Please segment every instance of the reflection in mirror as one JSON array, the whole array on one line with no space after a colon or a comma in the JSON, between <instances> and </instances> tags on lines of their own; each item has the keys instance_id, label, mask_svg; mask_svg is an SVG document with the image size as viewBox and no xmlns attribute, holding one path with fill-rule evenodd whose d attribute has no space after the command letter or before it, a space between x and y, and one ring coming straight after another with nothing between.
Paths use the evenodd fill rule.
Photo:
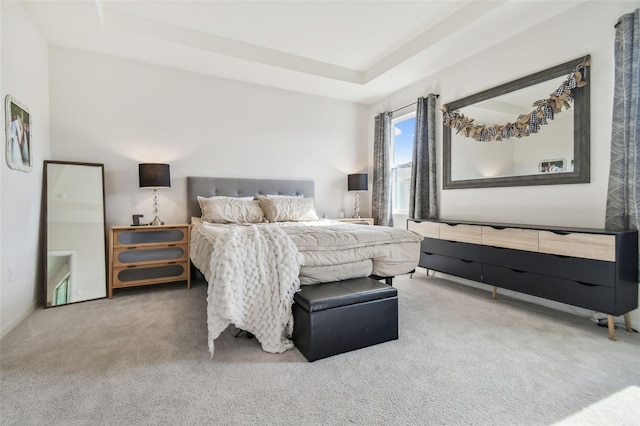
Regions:
<instances>
[{"instance_id":1,"label":"reflection in mirror","mask_svg":"<svg viewBox=\"0 0 640 426\"><path fill-rule=\"evenodd\" d=\"M501 141L483 143L453 132L451 142L451 178L454 181L483 178L531 175L551 172L549 167L542 168L540 163L546 160L564 160L564 164L569 166L553 172L571 172L573 160L573 122L572 115L566 111L559 114L538 132L523 138L511 138ZM545 93L550 93L557 89L564 80L564 76L467 106L458 110L464 115L482 123L505 123L514 120L514 111L525 112L531 110L531 100Z\"/></svg>"},{"instance_id":2,"label":"reflection in mirror","mask_svg":"<svg viewBox=\"0 0 640 426\"><path fill-rule=\"evenodd\" d=\"M570 109L555 114L554 119L541 127L539 132L522 138L513 137L499 141L480 142L457 133L447 126L443 127L443 148L444 189L553 184L589 182L589 84L582 88L574 91L574 101ZM585 58L581 58L507 84L449 104L447 108L451 111L455 110L467 117L474 118L474 123L491 125L512 122L521 114L527 114L533 109L532 103L540 99L544 99L560 87L570 71Z\"/></svg>"},{"instance_id":3,"label":"reflection in mirror","mask_svg":"<svg viewBox=\"0 0 640 426\"><path fill-rule=\"evenodd\" d=\"M45 249L46 274L45 283L46 307L50 307L105 297L107 288L106 273L105 216L103 174L103 164L45 161L44 187L46 200L45 211L46 234Z\"/></svg>"},{"instance_id":4,"label":"reflection in mirror","mask_svg":"<svg viewBox=\"0 0 640 426\"><path fill-rule=\"evenodd\" d=\"M63 252L49 251L47 258L47 296L48 306L56 306L70 303L72 294L75 287L75 273L71 273L73 269L72 264L75 264L75 252Z\"/></svg>"}]
</instances>

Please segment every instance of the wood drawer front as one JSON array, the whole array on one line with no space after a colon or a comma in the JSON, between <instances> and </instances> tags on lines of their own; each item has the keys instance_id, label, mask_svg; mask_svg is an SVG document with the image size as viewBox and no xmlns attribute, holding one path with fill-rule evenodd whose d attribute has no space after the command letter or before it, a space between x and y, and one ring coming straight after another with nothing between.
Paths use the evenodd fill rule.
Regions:
<instances>
[{"instance_id":1,"label":"wood drawer front","mask_svg":"<svg viewBox=\"0 0 640 426\"><path fill-rule=\"evenodd\" d=\"M419 266L441 272L476 281L480 281L482 268L479 262L464 260L452 257L426 253L421 253L419 262Z\"/></svg>"},{"instance_id":2,"label":"wood drawer front","mask_svg":"<svg viewBox=\"0 0 640 426\"><path fill-rule=\"evenodd\" d=\"M581 283L576 281L553 277L488 265L483 265L483 282L503 288L585 308L608 314L612 314L615 310L615 288Z\"/></svg>"},{"instance_id":3,"label":"wood drawer front","mask_svg":"<svg viewBox=\"0 0 640 426\"><path fill-rule=\"evenodd\" d=\"M482 257L482 246L478 245L437 239L425 238L421 244L421 251L432 254L436 254L460 258L466 260L481 261Z\"/></svg>"},{"instance_id":4,"label":"wood drawer front","mask_svg":"<svg viewBox=\"0 0 640 426\"><path fill-rule=\"evenodd\" d=\"M142 228L133 230L129 229L117 229L113 231L113 243L114 247L121 247L147 245L159 244L160 245L165 245L169 243L178 244L184 244L188 243L188 227L168 227L164 228Z\"/></svg>"},{"instance_id":5,"label":"wood drawer front","mask_svg":"<svg viewBox=\"0 0 640 426\"><path fill-rule=\"evenodd\" d=\"M188 262L173 262L160 265L133 266L118 268L114 268L113 272L113 287L128 287L140 285L144 285L178 281L186 281L188 278L189 267Z\"/></svg>"},{"instance_id":6,"label":"wood drawer front","mask_svg":"<svg viewBox=\"0 0 640 426\"><path fill-rule=\"evenodd\" d=\"M567 256L580 257L584 258L614 262L616 257L615 246L615 235L591 234L573 233L563 234L547 231L539 231L539 251L545 253Z\"/></svg>"},{"instance_id":7,"label":"wood drawer front","mask_svg":"<svg viewBox=\"0 0 640 426\"><path fill-rule=\"evenodd\" d=\"M531 272L537 272L542 275L546 275L610 287L614 287L616 282L615 275L615 263L595 260L521 251L488 246L483 246L482 262L487 264Z\"/></svg>"},{"instance_id":8,"label":"wood drawer front","mask_svg":"<svg viewBox=\"0 0 640 426\"><path fill-rule=\"evenodd\" d=\"M171 244L162 246L147 246L139 247L119 248L114 250L113 263L114 267L150 264L156 263L181 262L187 260L187 245L184 244L180 245Z\"/></svg>"},{"instance_id":9,"label":"wood drawer front","mask_svg":"<svg viewBox=\"0 0 640 426\"><path fill-rule=\"evenodd\" d=\"M482 238L481 226L471 225L439 223L440 239L461 242L476 244L481 244Z\"/></svg>"},{"instance_id":10,"label":"wood drawer front","mask_svg":"<svg viewBox=\"0 0 640 426\"><path fill-rule=\"evenodd\" d=\"M425 237L439 239L440 237L440 224L436 222L432 222L426 221L421 222L407 221L407 229Z\"/></svg>"},{"instance_id":11,"label":"wood drawer front","mask_svg":"<svg viewBox=\"0 0 640 426\"><path fill-rule=\"evenodd\" d=\"M489 226L482 226L482 244L484 245L515 249L536 252L538 251L538 235L539 231L527 229L509 228L496 228Z\"/></svg>"}]
</instances>

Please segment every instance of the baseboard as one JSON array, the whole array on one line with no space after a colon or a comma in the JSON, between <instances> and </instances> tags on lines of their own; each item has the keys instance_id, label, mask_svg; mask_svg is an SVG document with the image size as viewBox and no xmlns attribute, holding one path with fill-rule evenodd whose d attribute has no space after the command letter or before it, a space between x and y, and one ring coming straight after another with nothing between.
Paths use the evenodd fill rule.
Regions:
<instances>
[{"instance_id":1,"label":"baseboard","mask_svg":"<svg viewBox=\"0 0 640 426\"><path fill-rule=\"evenodd\" d=\"M7 335L15 328L32 314L38 307L42 305L43 298L41 297L35 301L18 317L5 326L0 332L0 341Z\"/></svg>"},{"instance_id":2,"label":"baseboard","mask_svg":"<svg viewBox=\"0 0 640 426\"><path fill-rule=\"evenodd\" d=\"M498 288L498 293L516 299L536 304L564 312L587 318L593 320L597 317L594 311L558 302L505 289ZM492 285L481 283L450 275L438 272L435 272L434 276L472 287L488 291L492 291ZM640 330L640 326L639 321L635 319L632 314L631 323L632 328L636 330ZM614 322L619 325L624 325L624 320L623 316L617 316ZM607 318L606 314L600 314L597 316Z\"/></svg>"}]
</instances>

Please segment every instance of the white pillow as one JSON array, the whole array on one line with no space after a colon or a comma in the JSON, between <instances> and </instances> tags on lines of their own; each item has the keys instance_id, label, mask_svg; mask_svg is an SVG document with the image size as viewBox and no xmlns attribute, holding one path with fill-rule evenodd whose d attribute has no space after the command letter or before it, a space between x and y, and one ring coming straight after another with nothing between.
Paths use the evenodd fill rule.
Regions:
<instances>
[{"instance_id":1,"label":"white pillow","mask_svg":"<svg viewBox=\"0 0 640 426\"><path fill-rule=\"evenodd\" d=\"M266 218L270 222L299 221L311 221L320 220L315 210L313 198L304 198L288 196L281 196L273 197L258 195L258 201Z\"/></svg>"},{"instance_id":2,"label":"white pillow","mask_svg":"<svg viewBox=\"0 0 640 426\"><path fill-rule=\"evenodd\" d=\"M212 223L260 223L265 221L264 215L259 203L251 198L217 197L206 198L198 196L197 198L202 212L202 220Z\"/></svg>"}]
</instances>

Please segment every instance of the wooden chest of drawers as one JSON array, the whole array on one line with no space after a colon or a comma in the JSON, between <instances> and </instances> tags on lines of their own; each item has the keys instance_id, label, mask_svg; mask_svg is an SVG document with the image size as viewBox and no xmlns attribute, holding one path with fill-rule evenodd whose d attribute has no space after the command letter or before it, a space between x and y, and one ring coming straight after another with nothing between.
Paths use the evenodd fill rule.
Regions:
<instances>
[{"instance_id":1,"label":"wooden chest of drawers","mask_svg":"<svg viewBox=\"0 0 640 426\"><path fill-rule=\"evenodd\" d=\"M113 289L128 287L181 281L185 281L190 289L189 246L189 234L190 228L188 224L178 225L146 226L120 226L111 228L110 236L109 299L113 296Z\"/></svg>"}]
</instances>

